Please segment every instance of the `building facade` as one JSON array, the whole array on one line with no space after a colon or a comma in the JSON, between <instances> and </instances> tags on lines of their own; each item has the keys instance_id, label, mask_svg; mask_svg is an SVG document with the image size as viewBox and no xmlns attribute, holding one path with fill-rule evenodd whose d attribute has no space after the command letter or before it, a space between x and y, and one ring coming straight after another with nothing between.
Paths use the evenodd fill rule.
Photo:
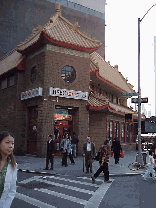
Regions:
<instances>
[{"instance_id":1,"label":"building facade","mask_svg":"<svg viewBox=\"0 0 156 208\"><path fill-rule=\"evenodd\" d=\"M127 107L127 98L122 98L121 93L128 92L133 92L133 88L122 75L118 70L117 66L113 67L108 63L96 52L102 45L100 41L93 39L80 31L78 21L73 24L63 17L60 10L60 5L56 3L56 14L50 17L49 22L34 29L32 35L13 50L1 59L0 64L1 87L0 88L0 131L5 130L11 131L16 136L15 149L15 154L34 154L40 157L45 156L47 135L53 133L57 144L57 155L60 155L59 146L64 133L68 132L71 136L74 131L79 138L78 154L82 154L82 147L88 135L90 135L92 140L96 146L96 151L107 138L112 141L116 136L121 141L124 148L134 148L137 131L137 126L133 122L137 117L137 113ZM133 119L129 121L125 121L125 114L133 114Z\"/></svg>"}]
</instances>

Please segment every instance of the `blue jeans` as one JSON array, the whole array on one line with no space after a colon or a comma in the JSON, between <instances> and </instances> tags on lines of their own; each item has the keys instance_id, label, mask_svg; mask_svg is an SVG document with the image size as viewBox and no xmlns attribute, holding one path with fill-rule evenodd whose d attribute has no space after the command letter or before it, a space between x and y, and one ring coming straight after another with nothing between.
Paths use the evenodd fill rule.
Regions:
<instances>
[{"instance_id":1,"label":"blue jeans","mask_svg":"<svg viewBox=\"0 0 156 208\"><path fill-rule=\"evenodd\" d=\"M72 148L74 157L76 157L76 144L72 144Z\"/></svg>"},{"instance_id":2,"label":"blue jeans","mask_svg":"<svg viewBox=\"0 0 156 208\"><path fill-rule=\"evenodd\" d=\"M154 168L152 164L148 164L148 168L146 172L146 173L142 176L146 179L149 174L152 173L152 178L155 179L155 173Z\"/></svg>"}]
</instances>

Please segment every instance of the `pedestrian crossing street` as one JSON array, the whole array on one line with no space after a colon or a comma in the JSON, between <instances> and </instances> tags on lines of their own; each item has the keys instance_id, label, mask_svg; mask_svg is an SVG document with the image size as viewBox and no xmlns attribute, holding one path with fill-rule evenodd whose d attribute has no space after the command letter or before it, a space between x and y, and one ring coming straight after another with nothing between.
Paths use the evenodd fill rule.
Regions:
<instances>
[{"instance_id":1,"label":"pedestrian crossing street","mask_svg":"<svg viewBox=\"0 0 156 208\"><path fill-rule=\"evenodd\" d=\"M16 196L16 198L26 202L29 204L34 205L34 207L47 208L66 207L74 207L74 208L78 207L91 208L98 208L99 204L112 183L104 183L101 177L97 178L95 183L92 183L91 177L78 177L75 179L71 179L70 176L35 176L19 182L18 181L18 186ZM114 181L113 179L110 180Z\"/></svg>"}]
</instances>

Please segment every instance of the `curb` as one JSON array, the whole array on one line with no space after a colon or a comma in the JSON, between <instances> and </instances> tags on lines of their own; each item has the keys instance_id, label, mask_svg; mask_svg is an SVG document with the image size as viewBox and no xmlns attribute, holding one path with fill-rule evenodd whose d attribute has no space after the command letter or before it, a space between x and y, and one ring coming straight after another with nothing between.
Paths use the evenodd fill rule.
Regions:
<instances>
[{"instance_id":1,"label":"curb","mask_svg":"<svg viewBox=\"0 0 156 208\"><path fill-rule=\"evenodd\" d=\"M59 175L59 174L55 172L55 173L42 172L38 171L28 170L20 169L16 169L20 172L31 173L38 174L51 175Z\"/></svg>"},{"instance_id":2,"label":"curb","mask_svg":"<svg viewBox=\"0 0 156 208\"><path fill-rule=\"evenodd\" d=\"M28 170L20 169L16 169L20 172L31 173L37 174L48 175L66 175L64 174L60 174L56 172L52 173L38 171ZM117 177L126 176L124 177L128 176L131 176L140 175L143 173L139 173L135 172L136 173L125 173L113 174L109 174L110 177ZM101 177L103 177L102 175Z\"/></svg>"}]
</instances>

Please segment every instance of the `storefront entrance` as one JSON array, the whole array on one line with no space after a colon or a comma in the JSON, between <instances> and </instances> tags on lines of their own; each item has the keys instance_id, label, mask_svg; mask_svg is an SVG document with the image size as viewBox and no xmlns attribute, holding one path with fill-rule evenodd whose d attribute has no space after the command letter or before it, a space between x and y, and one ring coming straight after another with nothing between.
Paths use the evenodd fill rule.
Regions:
<instances>
[{"instance_id":1,"label":"storefront entrance","mask_svg":"<svg viewBox=\"0 0 156 208\"><path fill-rule=\"evenodd\" d=\"M29 107L28 110L28 127L27 142L27 153L30 154L36 154L37 144L37 126L38 110L38 106L32 106L34 107Z\"/></svg>"},{"instance_id":2,"label":"storefront entrance","mask_svg":"<svg viewBox=\"0 0 156 208\"><path fill-rule=\"evenodd\" d=\"M73 131L72 118L72 114L71 110L65 109L56 109L55 112L54 118L55 122L54 127L54 137L56 144L56 148L57 150L55 155L57 156L61 155L60 148L60 144L64 134L67 133L71 136L73 135Z\"/></svg>"}]
</instances>

